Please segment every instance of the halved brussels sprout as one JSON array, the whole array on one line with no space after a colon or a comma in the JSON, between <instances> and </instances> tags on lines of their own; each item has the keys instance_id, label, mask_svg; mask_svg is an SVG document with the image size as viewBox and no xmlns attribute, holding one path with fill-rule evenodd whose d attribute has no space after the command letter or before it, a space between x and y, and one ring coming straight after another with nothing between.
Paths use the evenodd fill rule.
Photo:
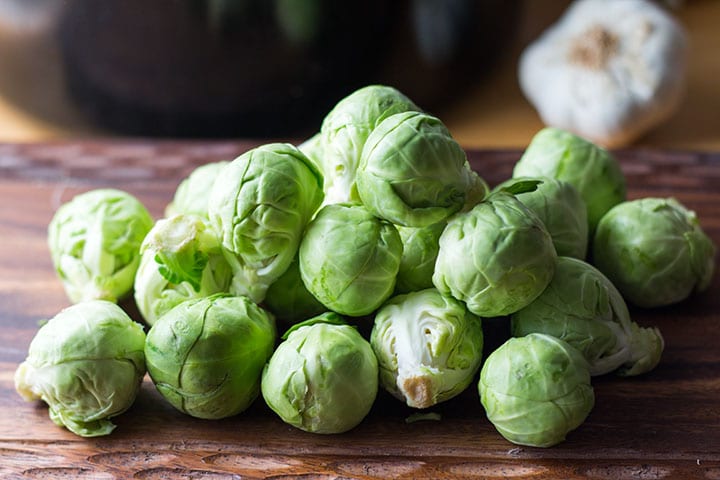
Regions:
<instances>
[{"instance_id":1,"label":"halved brussels sprout","mask_svg":"<svg viewBox=\"0 0 720 480\"><path fill-rule=\"evenodd\" d=\"M260 379L263 367L273 351L276 333L274 319L246 297L217 294L212 296L183 302L158 319L148 332L145 350L148 372L161 395L178 410L194 417L206 419L220 419L237 414L247 409L259 393Z\"/></svg>"},{"instance_id":2,"label":"halved brussels sprout","mask_svg":"<svg viewBox=\"0 0 720 480\"><path fill-rule=\"evenodd\" d=\"M116 304L102 300L88 300L64 309L40 328L31 342L26 360L20 364L15 374L15 388L26 401L41 400L48 404L50 420L80 436L91 437L106 435L112 432L115 426L110 419L126 411L134 402L145 372L145 361L144 354L145 334L140 324L135 322Z\"/></svg>"},{"instance_id":3,"label":"halved brussels sprout","mask_svg":"<svg viewBox=\"0 0 720 480\"><path fill-rule=\"evenodd\" d=\"M301 277L308 291L331 311L350 316L364 316L377 309L393 292L402 254L402 244L399 233L393 225L374 216L361 204L332 204L322 207L307 228L299 250L299 262Z\"/></svg>"},{"instance_id":4,"label":"halved brussels sprout","mask_svg":"<svg viewBox=\"0 0 720 480\"><path fill-rule=\"evenodd\" d=\"M217 293L228 291L232 280L232 269L222 253L218 238L203 219L195 215L181 214L170 218L159 220L145 238L141 247L141 261L135 278L134 296L138 309L147 323L151 325L161 316L175 306L186 300L205 297Z\"/></svg>"},{"instance_id":5,"label":"halved brussels sprout","mask_svg":"<svg viewBox=\"0 0 720 480\"><path fill-rule=\"evenodd\" d=\"M209 221L218 234L227 259L233 270L232 294L248 295L252 300L259 303L264 299L267 288L285 272L296 254L303 230L322 200L322 177L313 164L300 150L289 144L274 143L257 147L243 154L231 162L219 173L208 202Z\"/></svg>"},{"instance_id":6,"label":"halved brussels sprout","mask_svg":"<svg viewBox=\"0 0 720 480\"><path fill-rule=\"evenodd\" d=\"M513 177L551 177L567 182L577 189L585 202L587 210L589 232L593 232L601 218L611 207L625 200L626 192L625 179L619 164L610 152L572 133L552 127L546 127L536 134L515 166L513 172Z\"/></svg>"},{"instance_id":7,"label":"halved brussels sprout","mask_svg":"<svg viewBox=\"0 0 720 480\"><path fill-rule=\"evenodd\" d=\"M598 269L583 261L568 257L558 257L555 273L548 287L531 303L511 316L511 328L513 336L521 336L533 333L545 333L564 340L581 352L588 362L591 375L599 375L614 371L623 376L643 374L655 367L660 359L665 342L657 328L641 328L631 320L625 301L612 283Z\"/></svg>"},{"instance_id":8,"label":"halved brussels sprout","mask_svg":"<svg viewBox=\"0 0 720 480\"><path fill-rule=\"evenodd\" d=\"M439 240L439 250L432 280L436 288L442 293L463 301L471 312L482 317L492 317L510 314L526 306L542 292L551 280L554 270L557 256L549 233L538 217L510 193L500 191L490 195L468 212L458 214L450 219Z\"/></svg>"},{"instance_id":9,"label":"halved brussels sprout","mask_svg":"<svg viewBox=\"0 0 720 480\"><path fill-rule=\"evenodd\" d=\"M582 424L594 406L594 394L586 361L576 349L564 341L548 335L536 333L522 337L510 339L488 356L482 368L478 385L482 405L485 409L487 417L503 437L516 444L540 447L550 447L563 441L568 433Z\"/></svg>"},{"instance_id":10,"label":"halved brussels sprout","mask_svg":"<svg viewBox=\"0 0 720 480\"><path fill-rule=\"evenodd\" d=\"M387 391L411 407L427 408L456 396L468 387L478 370L482 359L483 337L481 319L470 313L461 302L441 294L433 288L394 297L385 303L376 314L370 340L380 367L380 383Z\"/></svg>"},{"instance_id":11,"label":"halved brussels sprout","mask_svg":"<svg viewBox=\"0 0 720 480\"><path fill-rule=\"evenodd\" d=\"M48 244L55 269L63 284L66 294L73 303L95 299L101 299L116 302L128 295L131 291L140 259L140 244L153 225L153 219L141 202L127 192L114 189L97 189L77 195L58 209L48 226Z\"/></svg>"},{"instance_id":12,"label":"halved brussels sprout","mask_svg":"<svg viewBox=\"0 0 720 480\"><path fill-rule=\"evenodd\" d=\"M673 198L655 198L651 197L621 203L608 212L600 222L594 237L593 256L594 264L613 282L629 302L641 307L657 307L680 302L695 292L701 292L709 287L714 272L716 248L712 241L703 231L695 214Z\"/></svg>"},{"instance_id":13,"label":"halved brussels sprout","mask_svg":"<svg viewBox=\"0 0 720 480\"><path fill-rule=\"evenodd\" d=\"M277 348L264 369L262 377L262 394L268 406L279 415L284 422L309 432L329 434L345 432L357 426L369 412L375 400L378 389L378 363L370 345L355 328L344 323L340 316L331 311L295 326L285 335L286 339Z\"/></svg>"}]
</instances>

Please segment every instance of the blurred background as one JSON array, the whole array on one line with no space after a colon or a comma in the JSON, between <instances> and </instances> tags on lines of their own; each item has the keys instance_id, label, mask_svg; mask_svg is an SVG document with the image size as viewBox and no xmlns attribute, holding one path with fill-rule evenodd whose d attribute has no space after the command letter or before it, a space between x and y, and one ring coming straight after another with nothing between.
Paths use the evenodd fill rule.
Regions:
<instances>
[{"instance_id":1,"label":"blurred background","mask_svg":"<svg viewBox=\"0 0 720 480\"><path fill-rule=\"evenodd\" d=\"M441 118L458 141L467 148L523 148L544 123L521 92L517 73L518 59L524 48L562 15L570 0L409 0L346 2L323 0L0 0L0 142L27 142L94 137L304 139L318 130L323 116L343 96L371 82L396 86L423 108ZM674 116L634 142L634 146L720 151L720 0L688 0L660 2L685 27L690 45L686 96Z\"/></svg>"}]
</instances>

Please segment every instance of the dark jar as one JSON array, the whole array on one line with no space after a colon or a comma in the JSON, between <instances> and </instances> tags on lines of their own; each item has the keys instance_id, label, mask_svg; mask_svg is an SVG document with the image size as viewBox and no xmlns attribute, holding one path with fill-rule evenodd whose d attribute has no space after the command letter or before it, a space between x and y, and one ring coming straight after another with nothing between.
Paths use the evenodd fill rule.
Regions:
<instances>
[{"instance_id":1,"label":"dark jar","mask_svg":"<svg viewBox=\"0 0 720 480\"><path fill-rule=\"evenodd\" d=\"M509 40L515 19L515 2L498 0L429 0L344 2L328 0L68 0L62 7L57 30L66 82L72 102L98 125L125 134L190 137L269 137L309 135L318 130L323 117L339 99L361 86L373 83L394 85L424 109L435 110L455 97L487 70Z\"/></svg>"}]
</instances>

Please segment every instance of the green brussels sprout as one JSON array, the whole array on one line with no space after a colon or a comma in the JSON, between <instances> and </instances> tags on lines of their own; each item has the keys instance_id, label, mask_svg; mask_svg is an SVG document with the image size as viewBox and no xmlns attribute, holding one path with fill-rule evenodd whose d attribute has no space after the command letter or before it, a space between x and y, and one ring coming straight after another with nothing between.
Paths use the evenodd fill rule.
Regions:
<instances>
[{"instance_id":1,"label":"green brussels sprout","mask_svg":"<svg viewBox=\"0 0 720 480\"><path fill-rule=\"evenodd\" d=\"M511 329L513 336L522 336L532 333L545 333L564 340L581 352L588 362L590 375L599 375L614 371L621 375L636 375L651 370L659 361L664 345L662 336L657 328L641 328L631 320L625 301L613 284L598 269L583 261L568 257L558 257L555 273L548 287L532 303L511 315Z\"/></svg>"},{"instance_id":2,"label":"green brussels sprout","mask_svg":"<svg viewBox=\"0 0 720 480\"><path fill-rule=\"evenodd\" d=\"M204 218L208 218L207 206L208 198L214 183L219 173L228 163L227 161L219 161L201 165L191 172L189 176L182 180L179 184L174 194L172 201L166 206L165 213L165 217L171 217L180 214L193 214Z\"/></svg>"},{"instance_id":3,"label":"green brussels sprout","mask_svg":"<svg viewBox=\"0 0 720 480\"><path fill-rule=\"evenodd\" d=\"M567 182L577 189L586 204L589 230L593 232L601 218L611 207L625 200L626 192L625 179L619 164L610 152L572 133L548 126L537 133L513 169L513 177L551 177Z\"/></svg>"},{"instance_id":4,"label":"green brussels sprout","mask_svg":"<svg viewBox=\"0 0 720 480\"><path fill-rule=\"evenodd\" d=\"M376 215L398 225L414 227L422 227L445 220L464 206L470 189L475 182L464 151L452 137L443 123L437 118L424 113L409 111L393 115L385 119L370 133L364 147L356 178L356 188L362 203Z\"/></svg>"},{"instance_id":5,"label":"green brussels sprout","mask_svg":"<svg viewBox=\"0 0 720 480\"><path fill-rule=\"evenodd\" d=\"M357 426L369 412L375 400L378 389L378 363L370 345L355 328L344 323L339 315L328 312L295 326L287 333L267 364L262 375L261 390L265 402L285 422L304 431L328 434L345 432Z\"/></svg>"},{"instance_id":6,"label":"green brussels sprout","mask_svg":"<svg viewBox=\"0 0 720 480\"><path fill-rule=\"evenodd\" d=\"M258 147L245 153L227 165L218 176L208 202L208 211L211 224L219 234L226 257L233 269L231 293L248 296L258 304L264 299L267 288L285 272L296 254L303 230L322 201L322 177L313 164L302 152L292 145L274 143Z\"/></svg>"},{"instance_id":7,"label":"green brussels sprout","mask_svg":"<svg viewBox=\"0 0 720 480\"><path fill-rule=\"evenodd\" d=\"M148 372L157 389L164 398L178 410L194 417L206 419L220 419L245 411L259 394L260 378L264 366L273 351L276 336L274 319L246 297L217 294L207 297L183 302L158 319L148 332L145 350Z\"/></svg>"},{"instance_id":8,"label":"green brussels sprout","mask_svg":"<svg viewBox=\"0 0 720 480\"><path fill-rule=\"evenodd\" d=\"M380 367L380 382L384 389L411 407L427 408L456 396L469 386L478 370L482 359L483 337L481 319L470 313L461 302L441 294L433 288L391 298L377 312L370 338L370 342Z\"/></svg>"},{"instance_id":9,"label":"green brussels sprout","mask_svg":"<svg viewBox=\"0 0 720 480\"><path fill-rule=\"evenodd\" d=\"M301 277L308 291L331 311L350 316L364 316L377 309L393 292L402 254L402 243L399 233L393 225L374 216L361 204L332 204L322 207L307 228L299 249L299 262Z\"/></svg>"},{"instance_id":10,"label":"green brussels sprout","mask_svg":"<svg viewBox=\"0 0 720 480\"><path fill-rule=\"evenodd\" d=\"M488 418L502 436L512 443L538 447L550 447L563 441L568 433L581 425L594 406L594 394L586 361L580 353L566 342L549 335L537 333L510 339L488 356L482 368L478 385L481 402Z\"/></svg>"},{"instance_id":11,"label":"green brussels sprout","mask_svg":"<svg viewBox=\"0 0 720 480\"><path fill-rule=\"evenodd\" d=\"M291 324L310 318L326 311L325 307L307 290L301 278L298 259L296 256L289 267L280 278L270 285L263 305L279 320Z\"/></svg>"},{"instance_id":12,"label":"green brussels sprout","mask_svg":"<svg viewBox=\"0 0 720 480\"><path fill-rule=\"evenodd\" d=\"M568 182L546 177L519 177L505 181L496 187L495 191L503 189L512 192L513 187L517 187L526 182L537 182L534 190L520 192L515 195L522 203L536 214L546 227L551 236L558 255L574 257L582 260L586 258L588 243L588 230L587 209L584 201L575 187Z\"/></svg>"},{"instance_id":13,"label":"green brussels sprout","mask_svg":"<svg viewBox=\"0 0 720 480\"><path fill-rule=\"evenodd\" d=\"M356 91L339 101L323 120L320 131L323 156L321 160L323 166L322 170L325 177L325 204L359 201L355 187L356 173L365 143L371 132L386 118L396 113L407 111L418 111L419 109L410 99L394 88L382 85L369 85Z\"/></svg>"},{"instance_id":14,"label":"green brussels sprout","mask_svg":"<svg viewBox=\"0 0 720 480\"><path fill-rule=\"evenodd\" d=\"M419 228L396 226L403 244L402 254L399 269L396 280L396 292L407 293L433 287L432 278L439 249L439 239L447 223L445 220L428 226Z\"/></svg>"},{"instance_id":15,"label":"green brussels sprout","mask_svg":"<svg viewBox=\"0 0 720 480\"><path fill-rule=\"evenodd\" d=\"M232 280L232 270L221 251L218 238L202 218L189 214L180 214L167 219L158 220L145 238L141 246L141 258L134 285L134 296L138 309L147 323L151 326L162 315L183 301L228 291Z\"/></svg>"},{"instance_id":16,"label":"green brussels sprout","mask_svg":"<svg viewBox=\"0 0 720 480\"><path fill-rule=\"evenodd\" d=\"M433 276L433 284L440 292L465 302L471 312L482 317L492 317L510 314L528 305L543 291L552 278L557 256L549 233L538 217L510 193L501 191L492 194L468 212L455 215L448 223L439 240L439 249Z\"/></svg>"},{"instance_id":17,"label":"green brussels sprout","mask_svg":"<svg viewBox=\"0 0 720 480\"><path fill-rule=\"evenodd\" d=\"M716 248L712 241L703 231L695 214L673 198L644 198L619 204L607 213L600 222L594 237L593 250L593 262L617 287L626 299L637 306L649 308L677 303L687 298L694 292L701 292L709 287L714 271Z\"/></svg>"},{"instance_id":18,"label":"green brussels sprout","mask_svg":"<svg viewBox=\"0 0 720 480\"><path fill-rule=\"evenodd\" d=\"M48 243L54 267L70 300L75 303L87 300L100 299L116 302L130 293L139 263L141 242L153 225L153 219L140 201L126 192L113 189L96 189L78 195L58 209L48 226Z\"/></svg>"},{"instance_id":19,"label":"green brussels sprout","mask_svg":"<svg viewBox=\"0 0 720 480\"><path fill-rule=\"evenodd\" d=\"M116 304L103 300L89 300L65 308L40 328L31 342L26 360L20 364L15 373L15 389L27 401L41 400L48 404L50 419L59 426L63 426L79 436L90 437L106 435L112 432L116 426L109 419L126 411L134 402L145 372L145 361L144 354L145 334L140 324L135 322Z\"/></svg>"}]
</instances>

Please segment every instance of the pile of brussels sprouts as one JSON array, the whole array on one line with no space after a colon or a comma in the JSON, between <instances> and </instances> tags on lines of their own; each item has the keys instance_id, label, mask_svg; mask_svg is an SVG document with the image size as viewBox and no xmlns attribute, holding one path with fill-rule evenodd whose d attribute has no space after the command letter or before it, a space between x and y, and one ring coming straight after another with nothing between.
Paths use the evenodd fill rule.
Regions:
<instances>
[{"instance_id":1,"label":"pile of brussels sprouts","mask_svg":"<svg viewBox=\"0 0 720 480\"><path fill-rule=\"evenodd\" d=\"M46 401L52 421L84 437L108 434L114 427L110 420L132 404L146 371L163 397L178 410L201 419L222 419L243 411L259 396L285 422L308 432L337 433L353 429L369 413L380 387L412 408L426 409L456 396L475 382L487 417L507 440L521 445L552 446L583 422L595 404L591 377L612 372L624 376L644 374L658 365L665 343L657 328L639 326L630 317L626 301L645 308L678 302L710 285L716 249L693 213L674 200L660 197L626 201L625 178L611 153L568 132L550 128L539 131L515 166L512 178L491 189L469 165L465 153L439 119L422 111L403 94L387 86L373 85L361 89L341 100L325 118L318 134L299 146L277 143L259 146L231 161L204 164L180 183L164 218L155 222L140 201L120 190L102 189L80 194L59 209L49 225L49 245L56 270L73 304L40 328L16 374L17 391L26 399ZM483 360L483 318L505 317L513 336ZM116 302L132 294L147 328L143 329Z\"/></svg>"}]
</instances>

